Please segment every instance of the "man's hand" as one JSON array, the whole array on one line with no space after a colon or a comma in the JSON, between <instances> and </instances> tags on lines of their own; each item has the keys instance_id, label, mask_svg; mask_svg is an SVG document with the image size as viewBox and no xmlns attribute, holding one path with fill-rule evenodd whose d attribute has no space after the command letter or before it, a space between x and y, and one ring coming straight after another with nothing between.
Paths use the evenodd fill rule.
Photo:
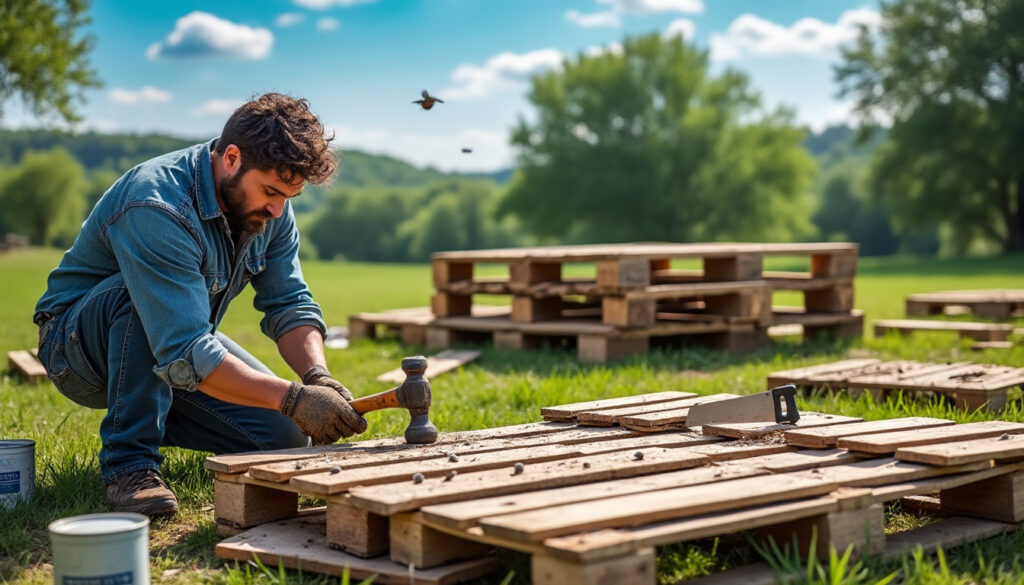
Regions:
<instances>
[{"instance_id":1,"label":"man's hand","mask_svg":"<svg viewBox=\"0 0 1024 585\"><path fill-rule=\"evenodd\" d=\"M314 446L334 443L341 437L346 437L365 432L368 426L366 419L354 411L335 389L329 387L292 383L280 409L281 413L293 419L306 434L312 437Z\"/></svg>"},{"instance_id":2,"label":"man's hand","mask_svg":"<svg viewBox=\"0 0 1024 585\"><path fill-rule=\"evenodd\" d=\"M334 389L347 401L352 401L354 398L351 392L339 381L332 377L326 367L318 365L309 369L302 377L303 384L307 385L326 386Z\"/></svg>"}]
</instances>

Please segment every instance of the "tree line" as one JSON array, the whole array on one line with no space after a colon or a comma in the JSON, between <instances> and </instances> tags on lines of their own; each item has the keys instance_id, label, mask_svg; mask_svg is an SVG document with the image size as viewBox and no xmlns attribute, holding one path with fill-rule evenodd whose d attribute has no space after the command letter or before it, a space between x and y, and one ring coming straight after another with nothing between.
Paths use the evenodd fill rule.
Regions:
<instances>
[{"instance_id":1,"label":"tree line","mask_svg":"<svg viewBox=\"0 0 1024 585\"><path fill-rule=\"evenodd\" d=\"M855 43L844 50L834 75L842 96L853 99L860 129L839 128L810 137L787 108L767 109L746 74L731 69L712 75L707 52L681 38L654 34L623 39L621 50L575 55L557 69L534 77L528 96L536 115L518 120L509 137L517 156L511 179L446 175L432 169L389 174L401 162L357 155L342 160L342 181L332 188L316 190L296 205L311 254L328 259L419 261L440 250L543 243L585 243L627 241L774 241L851 240L861 243L863 254L1002 252L1024 251L1024 27L1024 0L896 0L881 4L882 25L863 29ZM0 143L0 159L11 165L0 171L0 227L27 233L36 244L64 245L104 184L145 149L101 157L102 139L81 153L89 168L61 147L38 153ZM346 185L346 164L356 164Z\"/></svg>"}]
</instances>

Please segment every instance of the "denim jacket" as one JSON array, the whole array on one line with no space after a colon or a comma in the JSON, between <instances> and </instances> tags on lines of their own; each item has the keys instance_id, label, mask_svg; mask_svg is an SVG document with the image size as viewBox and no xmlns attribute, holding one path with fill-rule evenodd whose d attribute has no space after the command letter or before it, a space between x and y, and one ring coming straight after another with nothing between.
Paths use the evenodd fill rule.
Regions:
<instances>
[{"instance_id":1,"label":"denim jacket","mask_svg":"<svg viewBox=\"0 0 1024 585\"><path fill-rule=\"evenodd\" d=\"M34 318L38 323L42 314L58 315L72 306L105 278L121 273L156 360L155 373L172 387L193 391L222 361L228 352L213 334L231 301L250 281L255 291L254 307L264 313L260 329L274 340L299 325L313 325L326 334L322 313L304 281L298 259L299 238L290 202L279 219L270 218L263 234L243 240L236 251L216 198L211 157L216 140L158 157L134 167L109 188L86 219L77 238L48 278L48 289L37 303Z\"/></svg>"}]
</instances>

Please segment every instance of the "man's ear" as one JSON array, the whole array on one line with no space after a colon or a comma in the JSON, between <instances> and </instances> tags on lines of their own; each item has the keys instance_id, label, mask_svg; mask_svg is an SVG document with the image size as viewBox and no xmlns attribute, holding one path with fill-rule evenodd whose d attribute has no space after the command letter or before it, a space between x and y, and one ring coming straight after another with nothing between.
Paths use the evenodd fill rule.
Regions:
<instances>
[{"instance_id":1,"label":"man's ear","mask_svg":"<svg viewBox=\"0 0 1024 585\"><path fill-rule=\"evenodd\" d=\"M230 144L224 149L224 153L222 156L222 163L224 170L233 175L241 166L241 153L239 148L235 144Z\"/></svg>"}]
</instances>

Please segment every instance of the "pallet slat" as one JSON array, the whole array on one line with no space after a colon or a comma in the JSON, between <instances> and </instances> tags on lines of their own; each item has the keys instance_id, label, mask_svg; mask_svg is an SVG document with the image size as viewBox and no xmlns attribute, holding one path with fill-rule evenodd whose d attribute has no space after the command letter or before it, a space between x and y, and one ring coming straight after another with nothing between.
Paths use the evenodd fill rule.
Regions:
<instances>
[{"instance_id":1,"label":"pallet slat","mask_svg":"<svg viewBox=\"0 0 1024 585\"><path fill-rule=\"evenodd\" d=\"M863 436L843 437L837 441L837 447L851 450L875 454L893 453L900 448L930 444L951 442L1013 434L1024 433L1024 424L1000 421L988 421L940 427L881 433Z\"/></svg>"},{"instance_id":2,"label":"pallet slat","mask_svg":"<svg viewBox=\"0 0 1024 585\"><path fill-rule=\"evenodd\" d=\"M818 413L814 412L801 412L799 420L795 423L765 423L761 422L717 424L705 425L700 428L704 434L715 435L744 440L755 440L776 433L780 433L794 429L809 429L862 422L863 418Z\"/></svg>"},{"instance_id":3,"label":"pallet slat","mask_svg":"<svg viewBox=\"0 0 1024 585\"><path fill-rule=\"evenodd\" d=\"M998 436L973 440L959 441L933 445L926 445L898 448L894 454L897 459L934 465L956 465L981 461L1014 459L1024 457L1024 435L1014 434L1004 434Z\"/></svg>"},{"instance_id":4,"label":"pallet slat","mask_svg":"<svg viewBox=\"0 0 1024 585\"><path fill-rule=\"evenodd\" d=\"M860 422L839 426L820 427L811 429L797 429L786 431L784 435L787 444L804 448L814 448L818 449L835 447L839 439L843 437L866 435L885 432L902 431L952 425L956 423L951 420L922 417L908 417L902 418Z\"/></svg>"},{"instance_id":5,"label":"pallet slat","mask_svg":"<svg viewBox=\"0 0 1024 585\"><path fill-rule=\"evenodd\" d=\"M698 396L693 392L665 391L638 395L596 400L546 407L541 408L541 414L545 420L561 422L574 421L577 413L594 410L606 410L620 408L627 408L647 404L654 404Z\"/></svg>"}]
</instances>

